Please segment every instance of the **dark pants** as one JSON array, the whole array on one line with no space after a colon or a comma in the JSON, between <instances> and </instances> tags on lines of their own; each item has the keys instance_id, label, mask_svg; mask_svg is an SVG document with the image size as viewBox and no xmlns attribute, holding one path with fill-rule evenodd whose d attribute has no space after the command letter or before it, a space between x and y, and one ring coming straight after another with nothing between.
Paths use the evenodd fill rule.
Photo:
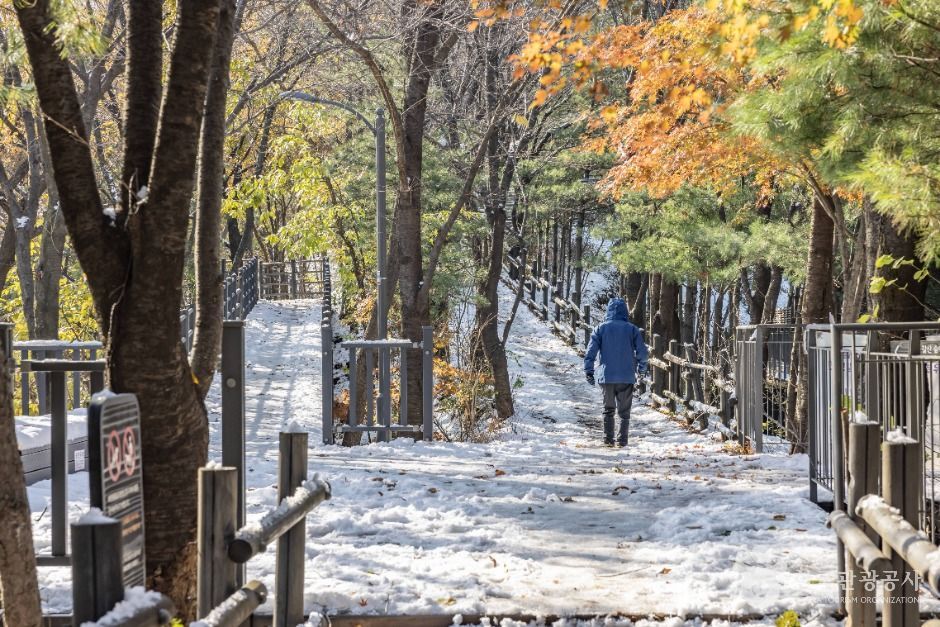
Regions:
<instances>
[{"instance_id":1,"label":"dark pants","mask_svg":"<svg viewBox=\"0 0 940 627\"><path fill-rule=\"evenodd\" d=\"M614 415L615 409L620 417L620 427L617 442L620 446L627 446L629 423L632 405L634 384L619 383L609 384L604 383L601 387L603 393L604 409L603 415L604 421L605 443L614 444Z\"/></svg>"}]
</instances>

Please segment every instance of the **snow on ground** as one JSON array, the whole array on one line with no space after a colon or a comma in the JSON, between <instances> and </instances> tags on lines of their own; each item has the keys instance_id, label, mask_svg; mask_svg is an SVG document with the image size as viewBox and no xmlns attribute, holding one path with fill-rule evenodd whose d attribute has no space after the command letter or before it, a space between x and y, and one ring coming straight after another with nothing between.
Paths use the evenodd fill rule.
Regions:
<instances>
[{"instance_id":1,"label":"snow on ground","mask_svg":"<svg viewBox=\"0 0 940 627\"><path fill-rule=\"evenodd\" d=\"M334 496L309 515L305 596L307 610L340 613L443 614L522 613L553 615L657 612L689 617L705 612L776 615L793 608L805 618L822 617L836 608L835 544L823 512L807 500L806 457L781 455L739 456L724 452L721 444L683 430L677 423L646 407L635 408L629 446L623 450L600 447L599 392L584 382L579 358L521 306L509 346L512 372L523 384L517 391L517 416L499 439L488 444L426 443L404 440L349 449L321 444L319 401L319 309L315 304L300 302L259 303L247 322L247 478L249 523L276 505L277 432L293 422L310 431L310 470L331 481ZM66 611L68 572L43 568L43 598L48 611ZM249 573L273 588L274 548L249 563ZM78 473L70 480L73 513L87 503L87 473ZM218 459L218 380L209 399L213 431L211 456ZM48 534L47 514L34 525L41 549ZM40 482L31 495L48 497L48 482Z\"/></svg>"}]
</instances>

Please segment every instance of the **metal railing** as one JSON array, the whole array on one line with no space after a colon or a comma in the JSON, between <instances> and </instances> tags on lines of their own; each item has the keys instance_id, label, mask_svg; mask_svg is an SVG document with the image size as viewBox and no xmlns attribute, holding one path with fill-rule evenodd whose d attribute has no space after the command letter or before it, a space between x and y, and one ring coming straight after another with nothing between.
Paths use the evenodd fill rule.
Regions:
<instances>
[{"instance_id":1,"label":"metal railing","mask_svg":"<svg viewBox=\"0 0 940 627\"><path fill-rule=\"evenodd\" d=\"M846 483L844 460L845 423L849 420L867 420L879 423L885 440L895 431L924 444L924 463L922 477L924 500L921 509L923 528L936 538L938 518L940 514L940 432L940 323L910 323L838 324L808 326L804 340L807 354L810 479L810 498L819 503L818 487L830 490L836 503L845 497Z\"/></svg>"},{"instance_id":2,"label":"metal railing","mask_svg":"<svg viewBox=\"0 0 940 627\"><path fill-rule=\"evenodd\" d=\"M735 394L737 399L740 430L757 453L763 452L767 435L774 436L784 441L792 441L796 434L790 433L787 413L788 401L788 385L791 375L791 356L797 329L796 325L776 324L739 326L735 330Z\"/></svg>"},{"instance_id":3,"label":"metal railing","mask_svg":"<svg viewBox=\"0 0 940 627\"><path fill-rule=\"evenodd\" d=\"M260 267L260 297L268 300L307 299L322 297L323 293L323 270L326 256L319 256L311 259L294 260L282 262L263 262Z\"/></svg>"},{"instance_id":4,"label":"metal railing","mask_svg":"<svg viewBox=\"0 0 940 627\"><path fill-rule=\"evenodd\" d=\"M340 345L349 352L349 379L350 401L346 423L334 427L330 432L376 432L380 441L389 441L394 434L409 434L431 442L433 438L433 333L431 327L423 327L422 342L413 342L407 339L363 340L347 341ZM422 358L422 425L412 425L408 423L408 397L407 390L408 368L407 354L408 350L420 350ZM392 376L397 364L399 375L398 424L392 422ZM356 401L360 387L365 386L366 406L363 424L358 421ZM360 381L357 375L357 359L365 359L366 381ZM388 369L377 368L383 360L390 365ZM388 376L382 376L384 370Z\"/></svg>"},{"instance_id":5,"label":"metal railing","mask_svg":"<svg viewBox=\"0 0 940 627\"><path fill-rule=\"evenodd\" d=\"M322 275L321 330L321 415L322 439L324 444L330 444L334 442L333 423L334 395L334 345L331 271L328 259L324 258L322 262L323 266Z\"/></svg>"},{"instance_id":6,"label":"metal railing","mask_svg":"<svg viewBox=\"0 0 940 627\"><path fill-rule=\"evenodd\" d=\"M257 303L260 294L259 287L259 271L260 263L257 258L250 258L242 266L227 273L223 261L223 273L225 277L223 287L223 320L244 320Z\"/></svg>"}]
</instances>

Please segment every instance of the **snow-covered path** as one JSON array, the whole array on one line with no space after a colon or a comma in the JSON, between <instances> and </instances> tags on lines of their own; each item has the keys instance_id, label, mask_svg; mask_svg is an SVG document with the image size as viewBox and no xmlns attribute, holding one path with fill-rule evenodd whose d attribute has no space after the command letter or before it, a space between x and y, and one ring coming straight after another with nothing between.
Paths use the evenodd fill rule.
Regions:
<instances>
[{"instance_id":1,"label":"snow-covered path","mask_svg":"<svg viewBox=\"0 0 940 627\"><path fill-rule=\"evenodd\" d=\"M584 384L578 357L522 307L515 322L510 349L513 374L522 380L516 396L518 416L499 440L488 444L425 444L404 440L349 449L320 446L317 375L318 313L302 304L273 305L262 303L248 327L250 385L265 395L256 399L249 454L249 517L258 516L275 502L276 431L292 419L311 431L311 468L332 480L335 498L318 508L308 520L307 610L358 613L510 613L551 614L661 613L691 616L701 613L764 614L770 617L792 608L804 616L825 615L835 607L836 581L833 537L824 525L825 514L807 500L806 457L731 455L719 443L687 431L661 414L644 407L635 408L630 447L622 451L599 446L597 390ZM273 553L256 564L257 574L272 584Z\"/></svg>"},{"instance_id":2,"label":"snow-covered path","mask_svg":"<svg viewBox=\"0 0 940 627\"><path fill-rule=\"evenodd\" d=\"M835 541L824 525L825 514L807 500L806 457L739 456L726 453L719 442L688 432L663 415L644 407L635 407L629 447L623 450L600 447L598 391L584 384L578 357L522 307L517 314L510 347L513 375L519 379L516 419L495 442L484 444L394 442L350 448L320 445L319 384L319 308L310 302L260 303L247 321L247 459L248 517L253 521L276 504L277 432L292 421L310 431L310 470L330 479L335 497L314 510L307 523L306 607L309 612L417 614L521 613L547 615L627 613L693 616L701 613L762 614L771 619L786 609L796 609L804 618L827 615L836 605ZM49 612L68 609L67 571L44 570L44 598ZM250 562L249 573L273 589L274 549ZM70 480L73 514L87 497L87 474L79 473ZM212 457L218 459L218 379L209 398L212 426ZM48 487L45 481L35 487L40 501ZM36 527L40 537L49 531L42 520Z\"/></svg>"}]
</instances>

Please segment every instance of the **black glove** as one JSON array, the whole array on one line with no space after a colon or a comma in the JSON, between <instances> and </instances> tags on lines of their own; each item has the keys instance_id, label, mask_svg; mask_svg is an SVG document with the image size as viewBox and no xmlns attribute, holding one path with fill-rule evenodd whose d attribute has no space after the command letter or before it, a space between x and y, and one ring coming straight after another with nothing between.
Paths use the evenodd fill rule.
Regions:
<instances>
[{"instance_id":1,"label":"black glove","mask_svg":"<svg viewBox=\"0 0 940 627\"><path fill-rule=\"evenodd\" d=\"M595 384L595 378L593 373L589 372L590 373L585 373L587 383L594 387Z\"/></svg>"}]
</instances>

